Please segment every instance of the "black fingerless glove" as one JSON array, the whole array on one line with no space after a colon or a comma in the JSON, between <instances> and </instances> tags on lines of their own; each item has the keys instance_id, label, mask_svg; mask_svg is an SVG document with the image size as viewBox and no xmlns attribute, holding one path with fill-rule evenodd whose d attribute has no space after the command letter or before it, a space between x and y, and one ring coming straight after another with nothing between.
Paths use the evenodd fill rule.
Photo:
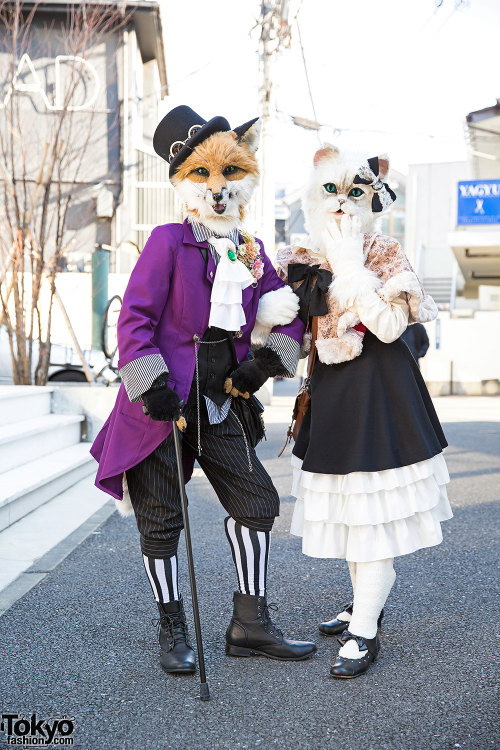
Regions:
<instances>
[{"instance_id":1,"label":"black fingerless glove","mask_svg":"<svg viewBox=\"0 0 500 750\"><path fill-rule=\"evenodd\" d=\"M242 394L253 394L266 382L268 378L286 374L286 371L278 354L268 347L262 347L256 351L253 360L241 363L235 371L230 376L232 387Z\"/></svg>"},{"instance_id":2,"label":"black fingerless glove","mask_svg":"<svg viewBox=\"0 0 500 750\"><path fill-rule=\"evenodd\" d=\"M149 390L145 392L142 396L146 413L155 421L169 421L180 418L181 402L177 393L167 385L168 377L168 373L164 373L154 380Z\"/></svg>"}]
</instances>

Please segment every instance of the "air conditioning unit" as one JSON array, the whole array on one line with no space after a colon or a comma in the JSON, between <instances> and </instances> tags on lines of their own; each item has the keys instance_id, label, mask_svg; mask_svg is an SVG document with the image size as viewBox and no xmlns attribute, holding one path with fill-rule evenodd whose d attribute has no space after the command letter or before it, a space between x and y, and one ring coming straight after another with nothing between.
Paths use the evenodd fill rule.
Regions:
<instances>
[{"instance_id":1,"label":"air conditioning unit","mask_svg":"<svg viewBox=\"0 0 500 750\"><path fill-rule=\"evenodd\" d=\"M479 310L500 310L500 286L486 285L479 285Z\"/></svg>"},{"instance_id":2,"label":"air conditioning unit","mask_svg":"<svg viewBox=\"0 0 500 750\"><path fill-rule=\"evenodd\" d=\"M96 214L97 218L112 218L114 214L114 197L113 192L109 189L104 187L100 189L97 195L96 210Z\"/></svg>"}]
</instances>

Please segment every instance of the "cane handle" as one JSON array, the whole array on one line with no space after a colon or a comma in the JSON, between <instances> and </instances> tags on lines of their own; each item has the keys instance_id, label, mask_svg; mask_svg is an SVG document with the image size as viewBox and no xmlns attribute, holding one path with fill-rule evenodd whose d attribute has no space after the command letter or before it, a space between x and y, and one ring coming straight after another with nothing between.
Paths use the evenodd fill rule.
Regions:
<instances>
[{"instance_id":1,"label":"cane handle","mask_svg":"<svg viewBox=\"0 0 500 750\"><path fill-rule=\"evenodd\" d=\"M242 392L235 388L232 384L232 378L226 378L224 385L225 392L229 395L234 396L232 397L237 397L241 396L245 399L249 399L250 395L249 391Z\"/></svg>"},{"instance_id":2,"label":"cane handle","mask_svg":"<svg viewBox=\"0 0 500 750\"><path fill-rule=\"evenodd\" d=\"M184 416L181 416L176 422L177 428L182 432L186 431L187 426L187 422Z\"/></svg>"}]
</instances>

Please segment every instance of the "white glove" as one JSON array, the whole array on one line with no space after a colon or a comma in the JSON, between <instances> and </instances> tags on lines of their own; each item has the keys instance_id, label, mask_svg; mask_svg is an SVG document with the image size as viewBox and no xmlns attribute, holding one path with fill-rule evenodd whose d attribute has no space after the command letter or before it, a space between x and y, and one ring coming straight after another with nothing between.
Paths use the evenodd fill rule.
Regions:
<instances>
[{"instance_id":1,"label":"white glove","mask_svg":"<svg viewBox=\"0 0 500 750\"><path fill-rule=\"evenodd\" d=\"M323 240L326 244L327 258L334 274L334 278L329 290L331 295L336 299L342 309L346 309L352 306L357 298L372 293L383 284L376 274L364 266L364 236L360 230L360 223L358 218L345 215L341 219L340 228L335 220L331 222L323 233Z\"/></svg>"},{"instance_id":2,"label":"white glove","mask_svg":"<svg viewBox=\"0 0 500 750\"><path fill-rule=\"evenodd\" d=\"M325 248L327 258L334 271L339 269L345 262L363 264L364 260L363 247L364 237L361 232L359 219L345 214L341 217L340 228L338 222L334 219L329 222L326 229L322 231L322 238Z\"/></svg>"}]
</instances>

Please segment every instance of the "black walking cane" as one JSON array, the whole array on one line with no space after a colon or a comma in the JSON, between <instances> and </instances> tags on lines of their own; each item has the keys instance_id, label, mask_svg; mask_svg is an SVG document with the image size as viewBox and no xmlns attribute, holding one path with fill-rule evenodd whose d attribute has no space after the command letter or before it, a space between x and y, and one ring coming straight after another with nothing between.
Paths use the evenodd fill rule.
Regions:
<instances>
[{"instance_id":1,"label":"black walking cane","mask_svg":"<svg viewBox=\"0 0 500 750\"><path fill-rule=\"evenodd\" d=\"M182 416L177 422L173 419L172 424L177 465L179 487L181 498L188 563L195 629L200 671L200 699L207 702L210 698L209 688L206 678L200 619L193 557L188 512L188 505L185 487L181 447L179 437L179 432L183 430L179 423L186 425Z\"/></svg>"},{"instance_id":2,"label":"black walking cane","mask_svg":"<svg viewBox=\"0 0 500 750\"><path fill-rule=\"evenodd\" d=\"M200 673L200 700L205 701L210 700L209 688L206 677L202 638L194 566L188 512L188 503L186 494L182 461L182 454L179 435L186 427L186 422L184 417L180 416L177 420L172 419L172 431L174 438L178 477L186 544L194 620L199 663ZM144 413L148 414L146 407L143 406ZM183 407L183 402L181 402L179 407Z\"/></svg>"}]
</instances>

